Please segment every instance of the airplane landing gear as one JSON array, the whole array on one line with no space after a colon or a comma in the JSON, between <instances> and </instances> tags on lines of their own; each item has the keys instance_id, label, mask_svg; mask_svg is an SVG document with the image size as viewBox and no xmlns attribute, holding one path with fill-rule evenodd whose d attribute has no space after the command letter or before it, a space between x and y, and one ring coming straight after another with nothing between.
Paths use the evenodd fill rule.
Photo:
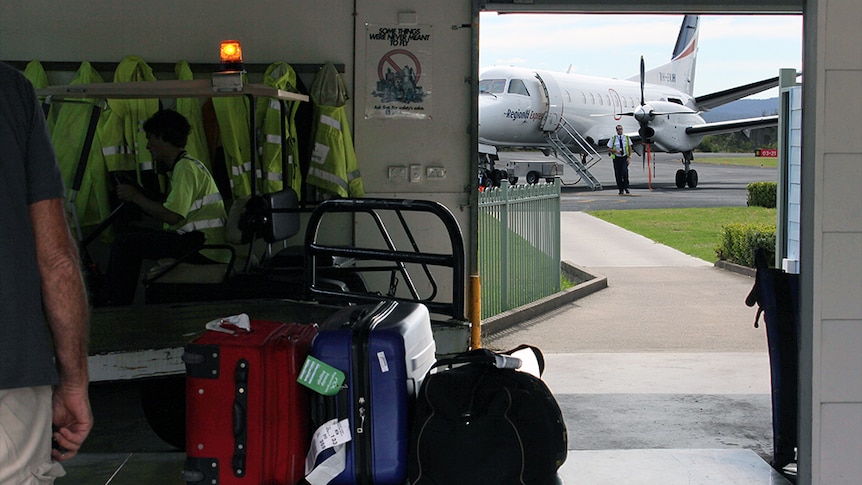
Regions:
<instances>
[{"instance_id":1,"label":"airplane landing gear","mask_svg":"<svg viewBox=\"0 0 862 485\"><path fill-rule=\"evenodd\" d=\"M698 183L698 175L696 170L692 169L688 171L686 177L686 181L689 188L696 188Z\"/></svg>"},{"instance_id":2,"label":"airplane landing gear","mask_svg":"<svg viewBox=\"0 0 862 485\"><path fill-rule=\"evenodd\" d=\"M687 184L689 188L695 188L698 184L698 175L696 170L690 168L691 160L693 160L693 152L683 152L683 163L685 168L677 170L675 177L675 183L677 188L684 188Z\"/></svg>"},{"instance_id":3,"label":"airplane landing gear","mask_svg":"<svg viewBox=\"0 0 862 485\"><path fill-rule=\"evenodd\" d=\"M675 182L677 188L684 188L687 184L689 188L696 188L698 183L698 175L696 170L692 169L687 172L683 169L679 169L676 173Z\"/></svg>"},{"instance_id":4,"label":"airplane landing gear","mask_svg":"<svg viewBox=\"0 0 862 485\"><path fill-rule=\"evenodd\" d=\"M683 169L679 169L676 173L675 180L676 187L681 189L685 187L686 183L686 175L684 170Z\"/></svg>"}]
</instances>

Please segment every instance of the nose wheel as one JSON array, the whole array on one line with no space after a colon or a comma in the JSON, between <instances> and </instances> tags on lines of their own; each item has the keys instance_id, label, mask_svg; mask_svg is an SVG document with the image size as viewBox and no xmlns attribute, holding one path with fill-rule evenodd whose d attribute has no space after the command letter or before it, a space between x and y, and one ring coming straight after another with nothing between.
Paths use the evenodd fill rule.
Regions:
<instances>
[{"instance_id":1,"label":"nose wheel","mask_svg":"<svg viewBox=\"0 0 862 485\"><path fill-rule=\"evenodd\" d=\"M675 182L677 188L684 188L687 184L689 188L693 188L697 187L698 181L698 176L696 170L692 169L688 170L688 172L680 168L676 173Z\"/></svg>"}]
</instances>

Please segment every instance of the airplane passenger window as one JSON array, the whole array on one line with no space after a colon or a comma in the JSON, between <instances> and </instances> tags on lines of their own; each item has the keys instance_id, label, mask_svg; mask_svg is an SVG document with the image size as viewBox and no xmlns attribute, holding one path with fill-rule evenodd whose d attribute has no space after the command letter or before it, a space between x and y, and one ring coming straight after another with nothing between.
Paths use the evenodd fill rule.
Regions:
<instances>
[{"instance_id":1,"label":"airplane passenger window","mask_svg":"<svg viewBox=\"0 0 862 485\"><path fill-rule=\"evenodd\" d=\"M519 79L512 79L509 84L508 93L513 94L517 94L526 96L530 96L523 81Z\"/></svg>"},{"instance_id":2,"label":"airplane passenger window","mask_svg":"<svg viewBox=\"0 0 862 485\"><path fill-rule=\"evenodd\" d=\"M595 97L593 93L590 93L590 96L591 104L595 105L596 104Z\"/></svg>"},{"instance_id":3,"label":"airplane passenger window","mask_svg":"<svg viewBox=\"0 0 862 485\"><path fill-rule=\"evenodd\" d=\"M479 85L480 92L494 93L495 94L503 93L506 83L506 79L488 79L484 80L480 80L480 87Z\"/></svg>"},{"instance_id":4,"label":"airplane passenger window","mask_svg":"<svg viewBox=\"0 0 862 485\"><path fill-rule=\"evenodd\" d=\"M604 104L603 99L601 94L598 94L597 96L599 105L603 105Z\"/></svg>"},{"instance_id":5,"label":"airplane passenger window","mask_svg":"<svg viewBox=\"0 0 862 485\"><path fill-rule=\"evenodd\" d=\"M570 92L567 90L565 91L566 95L566 100L569 104L570 103L572 102L572 98Z\"/></svg>"},{"instance_id":6,"label":"airplane passenger window","mask_svg":"<svg viewBox=\"0 0 862 485\"><path fill-rule=\"evenodd\" d=\"M582 90L580 93L582 97L582 100L583 104L586 104L586 96L584 92Z\"/></svg>"}]
</instances>

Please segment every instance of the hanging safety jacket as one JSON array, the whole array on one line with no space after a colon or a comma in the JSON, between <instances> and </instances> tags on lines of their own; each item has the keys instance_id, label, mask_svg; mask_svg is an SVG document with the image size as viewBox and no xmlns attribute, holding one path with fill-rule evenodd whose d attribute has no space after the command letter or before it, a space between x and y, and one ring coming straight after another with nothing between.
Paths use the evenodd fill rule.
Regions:
<instances>
[{"instance_id":1,"label":"hanging safety jacket","mask_svg":"<svg viewBox=\"0 0 862 485\"><path fill-rule=\"evenodd\" d=\"M49 86L47 75L41 63L37 60L31 60L26 66L23 72L25 76L33 85L35 89L41 89Z\"/></svg>"},{"instance_id":2,"label":"hanging safety jacket","mask_svg":"<svg viewBox=\"0 0 862 485\"><path fill-rule=\"evenodd\" d=\"M107 178L107 171L103 155L100 129L106 122L107 114L100 109L97 127L90 145L86 165L79 187L75 187L75 179L93 113L98 99L83 99L76 102L58 104L53 109L59 108L56 121L51 132L51 139L62 174L67 193L68 200L76 189L73 221L85 236L87 232L84 228L95 226L105 219L111 211ZM90 84L104 82L101 76L89 63L85 61L81 64L71 84Z\"/></svg>"},{"instance_id":3,"label":"hanging safety jacket","mask_svg":"<svg viewBox=\"0 0 862 485\"><path fill-rule=\"evenodd\" d=\"M224 244L226 215L223 200L211 174L201 162L185 154L177 162L169 175L170 189L163 205L166 209L183 216L184 220L174 225L165 224L165 229L182 233L199 231L205 234L205 244ZM225 250L210 249L200 251L203 255L217 262L228 263L231 255Z\"/></svg>"},{"instance_id":4,"label":"hanging safety jacket","mask_svg":"<svg viewBox=\"0 0 862 485\"><path fill-rule=\"evenodd\" d=\"M311 96L314 101L314 147L306 180L310 184L315 186L322 192L342 197L362 197L365 193L354 149L348 121L344 106L348 97L343 80L331 63L327 63L316 76L311 89Z\"/></svg>"},{"instance_id":5,"label":"hanging safety jacket","mask_svg":"<svg viewBox=\"0 0 862 485\"><path fill-rule=\"evenodd\" d=\"M282 114L279 100L270 98L261 98L257 100L256 113L256 125L259 136L260 165L257 176L261 193L269 193L282 190L286 185L299 194L301 189L301 175L299 167L299 158L298 143L295 122L295 116L301 102L296 101L286 102L284 129L282 125ZM264 84L284 91L297 92L297 76L293 68L288 63L278 62L270 65L264 75ZM287 150L287 165L283 167L282 156L282 140L284 136Z\"/></svg>"},{"instance_id":6,"label":"hanging safety jacket","mask_svg":"<svg viewBox=\"0 0 862 485\"><path fill-rule=\"evenodd\" d=\"M146 136L142 128L144 122L159 109L159 99L109 99L109 116L102 131L103 151L106 163L109 171L135 171L138 176L138 181L147 186L147 182L156 178L151 154L146 149ZM119 63L114 76L114 82L156 81L151 69L144 60L136 56L127 56ZM160 189L152 186L147 188Z\"/></svg>"},{"instance_id":7,"label":"hanging safety jacket","mask_svg":"<svg viewBox=\"0 0 862 485\"><path fill-rule=\"evenodd\" d=\"M191 127L191 131L185 148L190 156L200 161L212 172L208 146L203 125L203 120L200 100L197 98L178 98L176 101L176 111L184 116L188 121ZM187 61L179 61L175 67L175 72L178 80L184 80L189 81L195 78Z\"/></svg>"},{"instance_id":8,"label":"hanging safety jacket","mask_svg":"<svg viewBox=\"0 0 862 485\"><path fill-rule=\"evenodd\" d=\"M49 81L46 73L40 61L36 60L31 60L26 66L24 72L25 76L37 90L49 87ZM50 110L46 115L46 120L49 130L52 130L56 118L57 110L50 106ZM38 99L44 103L44 95Z\"/></svg>"},{"instance_id":9,"label":"hanging safety jacket","mask_svg":"<svg viewBox=\"0 0 862 485\"><path fill-rule=\"evenodd\" d=\"M224 151L226 165L229 172L231 188L234 199L251 194L252 171L252 152L249 128L250 109L248 98L243 97L213 97L212 100L218 123L221 140Z\"/></svg>"}]
</instances>

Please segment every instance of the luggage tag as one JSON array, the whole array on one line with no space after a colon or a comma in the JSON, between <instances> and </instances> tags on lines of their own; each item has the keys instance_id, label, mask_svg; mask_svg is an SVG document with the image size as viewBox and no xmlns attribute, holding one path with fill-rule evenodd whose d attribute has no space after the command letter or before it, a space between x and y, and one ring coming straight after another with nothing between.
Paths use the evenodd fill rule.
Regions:
<instances>
[{"instance_id":1,"label":"luggage tag","mask_svg":"<svg viewBox=\"0 0 862 485\"><path fill-rule=\"evenodd\" d=\"M326 485L346 468L346 449L345 444L352 440L348 418L340 421L336 418L325 423L318 428L313 435L312 442L306 457L305 469L306 473L305 480L312 485ZM318 458L322 452L331 448L333 449L334 453L315 466Z\"/></svg>"},{"instance_id":2,"label":"luggage tag","mask_svg":"<svg viewBox=\"0 0 862 485\"><path fill-rule=\"evenodd\" d=\"M305 361L297 379L299 383L325 396L333 396L338 393L345 379L345 373L311 356L308 356Z\"/></svg>"}]
</instances>

